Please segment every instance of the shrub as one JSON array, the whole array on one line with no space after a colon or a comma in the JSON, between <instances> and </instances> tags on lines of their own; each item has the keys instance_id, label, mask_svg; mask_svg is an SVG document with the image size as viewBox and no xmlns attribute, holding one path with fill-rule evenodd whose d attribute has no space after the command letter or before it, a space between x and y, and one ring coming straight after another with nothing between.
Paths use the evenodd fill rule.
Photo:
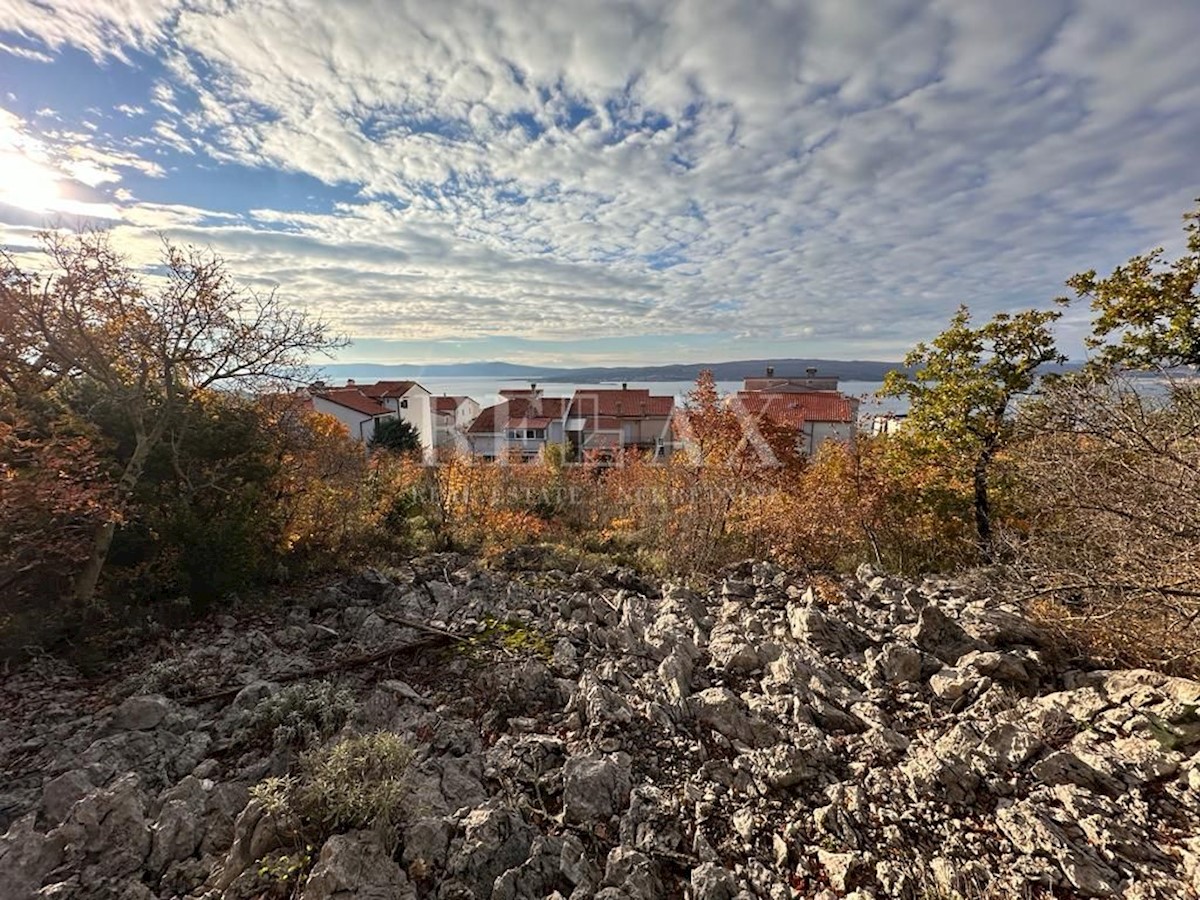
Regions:
<instances>
[{"instance_id":1,"label":"shrub","mask_svg":"<svg viewBox=\"0 0 1200 900\"><path fill-rule=\"evenodd\" d=\"M269 735L275 747L311 747L334 734L343 726L355 708L353 693L326 681L291 684L277 693L262 700L246 715L241 729L244 736L250 739L264 739Z\"/></svg>"},{"instance_id":2,"label":"shrub","mask_svg":"<svg viewBox=\"0 0 1200 900\"><path fill-rule=\"evenodd\" d=\"M1082 376L1061 380L1023 414L1026 441L1014 457L1015 472L1039 501L1009 534L1022 583L1034 585L1033 610L1087 652L1115 663L1154 667L1181 674L1200 672L1200 477L1200 389L1192 382L1167 383L1164 393L1149 393L1147 384Z\"/></svg>"},{"instance_id":3,"label":"shrub","mask_svg":"<svg viewBox=\"0 0 1200 900\"><path fill-rule=\"evenodd\" d=\"M397 826L403 821L409 789L407 775L412 756L412 749L395 734L381 731L343 741L330 748L308 752L302 757L299 772L293 775L266 779L252 789L251 793L272 815L297 818L304 826L315 830L319 839L341 831L357 828L376 828L382 836L394 838Z\"/></svg>"},{"instance_id":4,"label":"shrub","mask_svg":"<svg viewBox=\"0 0 1200 900\"><path fill-rule=\"evenodd\" d=\"M384 420L376 423L375 432L369 443L370 448L384 450L398 454L420 454L422 450L420 434L412 424L404 420L392 418Z\"/></svg>"}]
</instances>

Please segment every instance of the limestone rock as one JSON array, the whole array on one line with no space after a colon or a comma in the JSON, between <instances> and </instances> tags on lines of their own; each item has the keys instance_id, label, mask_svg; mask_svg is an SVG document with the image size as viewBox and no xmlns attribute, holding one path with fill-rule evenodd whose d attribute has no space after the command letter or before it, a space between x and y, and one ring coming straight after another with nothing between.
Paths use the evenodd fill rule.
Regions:
<instances>
[{"instance_id":1,"label":"limestone rock","mask_svg":"<svg viewBox=\"0 0 1200 900\"><path fill-rule=\"evenodd\" d=\"M692 870L690 876L690 884L694 900L733 900L738 891L738 883L732 872L712 862L703 863Z\"/></svg>"},{"instance_id":2,"label":"limestone rock","mask_svg":"<svg viewBox=\"0 0 1200 900\"><path fill-rule=\"evenodd\" d=\"M404 873L381 844L377 836L366 832L352 832L329 838L322 847L316 864L304 884L301 900L416 900L416 892Z\"/></svg>"},{"instance_id":3,"label":"limestone rock","mask_svg":"<svg viewBox=\"0 0 1200 900\"><path fill-rule=\"evenodd\" d=\"M578 756L568 759L564 768L564 795L563 806L565 821L572 823L587 823L605 820L620 813L628 804L631 790L630 757L623 752L609 756L601 755Z\"/></svg>"}]
</instances>

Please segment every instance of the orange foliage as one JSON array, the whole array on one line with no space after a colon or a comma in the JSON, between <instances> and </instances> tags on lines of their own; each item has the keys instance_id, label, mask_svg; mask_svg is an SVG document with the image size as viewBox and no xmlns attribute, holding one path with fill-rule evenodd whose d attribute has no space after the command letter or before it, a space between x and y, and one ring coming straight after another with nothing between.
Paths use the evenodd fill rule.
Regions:
<instances>
[{"instance_id":1,"label":"orange foliage","mask_svg":"<svg viewBox=\"0 0 1200 900\"><path fill-rule=\"evenodd\" d=\"M89 554L92 536L99 523L120 518L114 480L106 470L96 436L61 421L34 423L7 404L0 420L0 599L0 638L19 618L32 616L44 621L56 617L51 606L66 589L76 568Z\"/></svg>"}]
</instances>

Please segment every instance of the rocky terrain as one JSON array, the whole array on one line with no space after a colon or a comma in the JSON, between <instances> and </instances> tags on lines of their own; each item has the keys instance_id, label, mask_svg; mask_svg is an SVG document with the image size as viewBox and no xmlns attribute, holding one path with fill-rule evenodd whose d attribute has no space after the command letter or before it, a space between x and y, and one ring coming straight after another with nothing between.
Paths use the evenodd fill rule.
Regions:
<instances>
[{"instance_id":1,"label":"rocky terrain","mask_svg":"<svg viewBox=\"0 0 1200 900\"><path fill-rule=\"evenodd\" d=\"M0 898L304 898L557 898L742 900L802 897L1195 897L1200 886L1200 684L1141 671L1103 671L1063 658L1008 602L951 581L903 583L866 570L840 584L810 585L801 577L758 562L730 570L706 593L648 582L631 572L489 571L464 558L437 555L398 571L364 573L269 613L219 618L143 650L109 679L87 679L48 659L6 676L0 702ZM309 790L306 807L277 802L259 784L297 792L334 748L383 732L390 760L404 748L399 792L377 803L383 776L351 779L337 799ZM388 815L355 817L364 802Z\"/></svg>"}]
</instances>

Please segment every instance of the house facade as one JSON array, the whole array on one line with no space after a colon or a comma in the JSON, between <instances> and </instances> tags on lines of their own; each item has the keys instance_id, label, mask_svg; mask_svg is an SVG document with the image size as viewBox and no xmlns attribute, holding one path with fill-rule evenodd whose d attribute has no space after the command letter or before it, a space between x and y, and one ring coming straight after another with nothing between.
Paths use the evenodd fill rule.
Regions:
<instances>
[{"instance_id":1,"label":"house facade","mask_svg":"<svg viewBox=\"0 0 1200 900\"><path fill-rule=\"evenodd\" d=\"M451 450L469 452L470 448L467 434L469 429L481 412L481 405L471 398L464 396L438 396L431 399L434 433L434 446L440 452Z\"/></svg>"},{"instance_id":2,"label":"house facade","mask_svg":"<svg viewBox=\"0 0 1200 900\"><path fill-rule=\"evenodd\" d=\"M310 389L311 406L317 412L332 416L346 427L351 437L365 444L374 439L377 423L395 417L394 411L366 395L355 387L342 388L324 388Z\"/></svg>"},{"instance_id":3,"label":"house facade","mask_svg":"<svg viewBox=\"0 0 1200 900\"><path fill-rule=\"evenodd\" d=\"M471 453L488 460L503 460L515 457L525 460L535 459L543 453L547 445L566 443L565 425L569 402L567 398L545 397L540 389L534 387L527 391L504 390L498 403L481 410L467 431L466 436Z\"/></svg>"},{"instance_id":4,"label":"house facade","mask_svg":"<svg viewBox=\"0 0 1200 900\"><path fill-rule=\"evenodd\" d=\"M306 390L314 410L334 417L345 426L354 439L368 443L374 438L378 423L390 419L399 419L412 425L417 432L425 459L432 460L434 448L434 424L429 392L419 384L409 381L382 381L371 384L358 384L351 380L342 386L327 386L322 381L312 385Z\"/></svg>"},{"instance_id":5,"label":"house facade","mask_svg":"<svg viewBox=\"0 0 1200 900\"><path fill-rule=\"evenodd\" d=\"M435 451L435 431L430 392L418 383L411 381L380 381L373 384L358 386L362 393L392 411L397 418L410 424L417 431L425 460L432 461Z\"/></svg>"},{"instance_id":6,"label":"house facade","mask_svg":"<svg viewBox=\"0 0 1200 900\"><path fill-rule=\"evenodd\" d=\"M769 366L764 377L744 378L743 388L729 401L738 411L756 417L765 417L798 431L798 450L811 456L828 439L848 444L853 441L857 431L859 400L842 393L838 388L838 376L819 375L815 368L809 368L803 377L792 376L778 377Z\"/></svg>"},{"instance_id":7,"label":"house facade","mask_svg":"<svg viewBox=\"0 0 1200 900\"><path fill-rule=\"evenodd\" d=\"M669 454L672 446L672 417L675 407L674 397L652 395L648 389L630 389L623 384L620 389L596 389L578 390L571 399L566 420L566 434L575 460L611 457L624 450L647 452L659 457Z\"/></svg>"}]
</instances>

